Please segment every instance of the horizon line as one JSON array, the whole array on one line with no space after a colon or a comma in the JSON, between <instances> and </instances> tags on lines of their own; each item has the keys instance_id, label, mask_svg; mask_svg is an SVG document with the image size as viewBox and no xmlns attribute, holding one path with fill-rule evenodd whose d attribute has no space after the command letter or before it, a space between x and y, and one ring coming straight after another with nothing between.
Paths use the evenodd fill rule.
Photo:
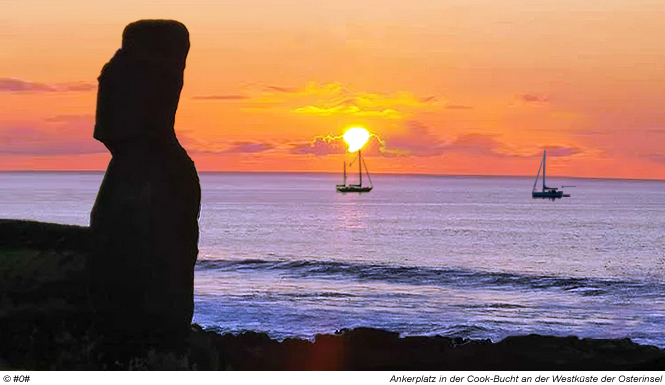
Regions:
<instances>
[{"instance_id":1,"label":"horizon line","mask_svg":"<svg viewBox=\"0 0 665 385\"><path fill-rule=\"evenodd\" d=\"M504 175L462 174L443 174L421 173L407 173L373 172L374 175L403 176L447 177L476 177L499 178L527 178L533 176L523 175ZM339 172L316 171L214 171L206 170L204 171L197 171L198 174L317 174L334 175ZM562 178L580 179L603 180L649 181L665 182L665 179L651 178L632 178L610 177L585 177L565 175L554 175L551 177ZM0 173L105 173L106 170L48 170L0 170Z\"/></svg>"}]
</instances>

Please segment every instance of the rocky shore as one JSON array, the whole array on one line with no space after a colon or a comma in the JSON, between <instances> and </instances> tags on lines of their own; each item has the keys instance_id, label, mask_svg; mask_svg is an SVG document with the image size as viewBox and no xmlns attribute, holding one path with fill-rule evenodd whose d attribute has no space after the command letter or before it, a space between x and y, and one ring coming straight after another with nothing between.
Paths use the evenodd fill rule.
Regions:
<instances>
[{"instance_id":1,"label":"rocky shore","mask_svg":"<svg viewBox=\"0 0 665 385\"><path fill-rule=\"evenodd\" d=\"M85 227L16 220L0 220L0 369L53 370L404 370L665 370L665 351L656 347L636 344L627 339L610 340L532 335L510 337L498 342L444 337L400 337L398 333L368 328L338 331L317 335L313 341L298 339L274 340L265 334L250 332L220 335L193 324L188 337L179 344L163 344L147 341L110 339L95 329L90 313L91 307L85 265L91 249L89 228Z\"/></svg>"}]
</instances>

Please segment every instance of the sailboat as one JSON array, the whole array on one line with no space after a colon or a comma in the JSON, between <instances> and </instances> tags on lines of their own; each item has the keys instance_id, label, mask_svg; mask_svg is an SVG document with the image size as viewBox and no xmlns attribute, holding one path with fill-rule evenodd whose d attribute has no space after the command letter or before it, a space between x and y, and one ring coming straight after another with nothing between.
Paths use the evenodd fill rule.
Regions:
<instances>
[{"instance_id":1,"label":"sailboat","mask_svg":"<svg viewBox=\"0 0 665 385\"><path fill-rule=\"evenodd\" d=\"M559 191L558 188L550 187L546 187L546 150L544 150L544 154L541 163L534 185L532 192L532 198L536 198L549 199L553 201L560 198L565 197L570 197L570 194L564 194L563 191ZM542 191L537 191L536 188L541 168L543 172L543 182ZM562 186L565 187L576 187L574 186Z\"/></svg>"},{"instance_id":2,"label":"sailboat","mask_svg":"<svg viewBox=\"0 0 665 385\"><path fill-rule=\"evenodd\" d=\"M359 171L359 184L347 184L346 162L344 162L344 183L336 185L336 192L347 193L351 192L356 193L366 193L371 191L373 187L370 176L363 158L359 149L358 156L348 165L351 166L358 159ZM362 171L363 165L366 173L370 184L369 186L363 186Z\"/></svg>"}]
</instances>

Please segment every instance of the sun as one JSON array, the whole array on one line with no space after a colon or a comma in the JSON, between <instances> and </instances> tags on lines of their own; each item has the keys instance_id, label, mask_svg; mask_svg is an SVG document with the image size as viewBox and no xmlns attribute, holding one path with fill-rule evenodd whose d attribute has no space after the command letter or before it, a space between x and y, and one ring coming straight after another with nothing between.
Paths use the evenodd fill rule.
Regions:
<instances>
[{"instance_id":1,"label":"sun","mask_svg":"<svg viewBox=\"0 0 665 385\"><path fill-rule=\"evenodd\" d=\"M343 136L344 139L349 146L348 151L353 152L360 150L366 143L370 137L369 133L366 129L359 127L354 127L345 132Z\"/></svg>"}]
</instances>

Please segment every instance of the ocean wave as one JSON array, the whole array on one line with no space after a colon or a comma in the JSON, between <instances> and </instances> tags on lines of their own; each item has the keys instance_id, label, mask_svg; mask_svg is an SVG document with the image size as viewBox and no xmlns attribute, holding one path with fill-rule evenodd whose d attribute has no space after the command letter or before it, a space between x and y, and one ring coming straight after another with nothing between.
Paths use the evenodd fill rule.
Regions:
<instances>
[{"instance_id":1,"label":"ocean wave","mask_svg":"<svg viewBox=\"0 0 665 385\"><path fill-rule=\"evenodd\" d=\"M659 283L612 279L534 275L502 272L492 272L468 269L389 265L385 264L373 264L332 261L273 259L251 259L233 260L199 259L195 268L200 271L241 272L269 272L276 273L283 277L304 279L309 278L343 280L361 282L382 282L420 286L434 286L452 288L484 289L534 291L560 291L583 296L624 295L628 296L637 295L641 297L662 297L665 292L665 285Z\"/></svg>"}]
</instances>

